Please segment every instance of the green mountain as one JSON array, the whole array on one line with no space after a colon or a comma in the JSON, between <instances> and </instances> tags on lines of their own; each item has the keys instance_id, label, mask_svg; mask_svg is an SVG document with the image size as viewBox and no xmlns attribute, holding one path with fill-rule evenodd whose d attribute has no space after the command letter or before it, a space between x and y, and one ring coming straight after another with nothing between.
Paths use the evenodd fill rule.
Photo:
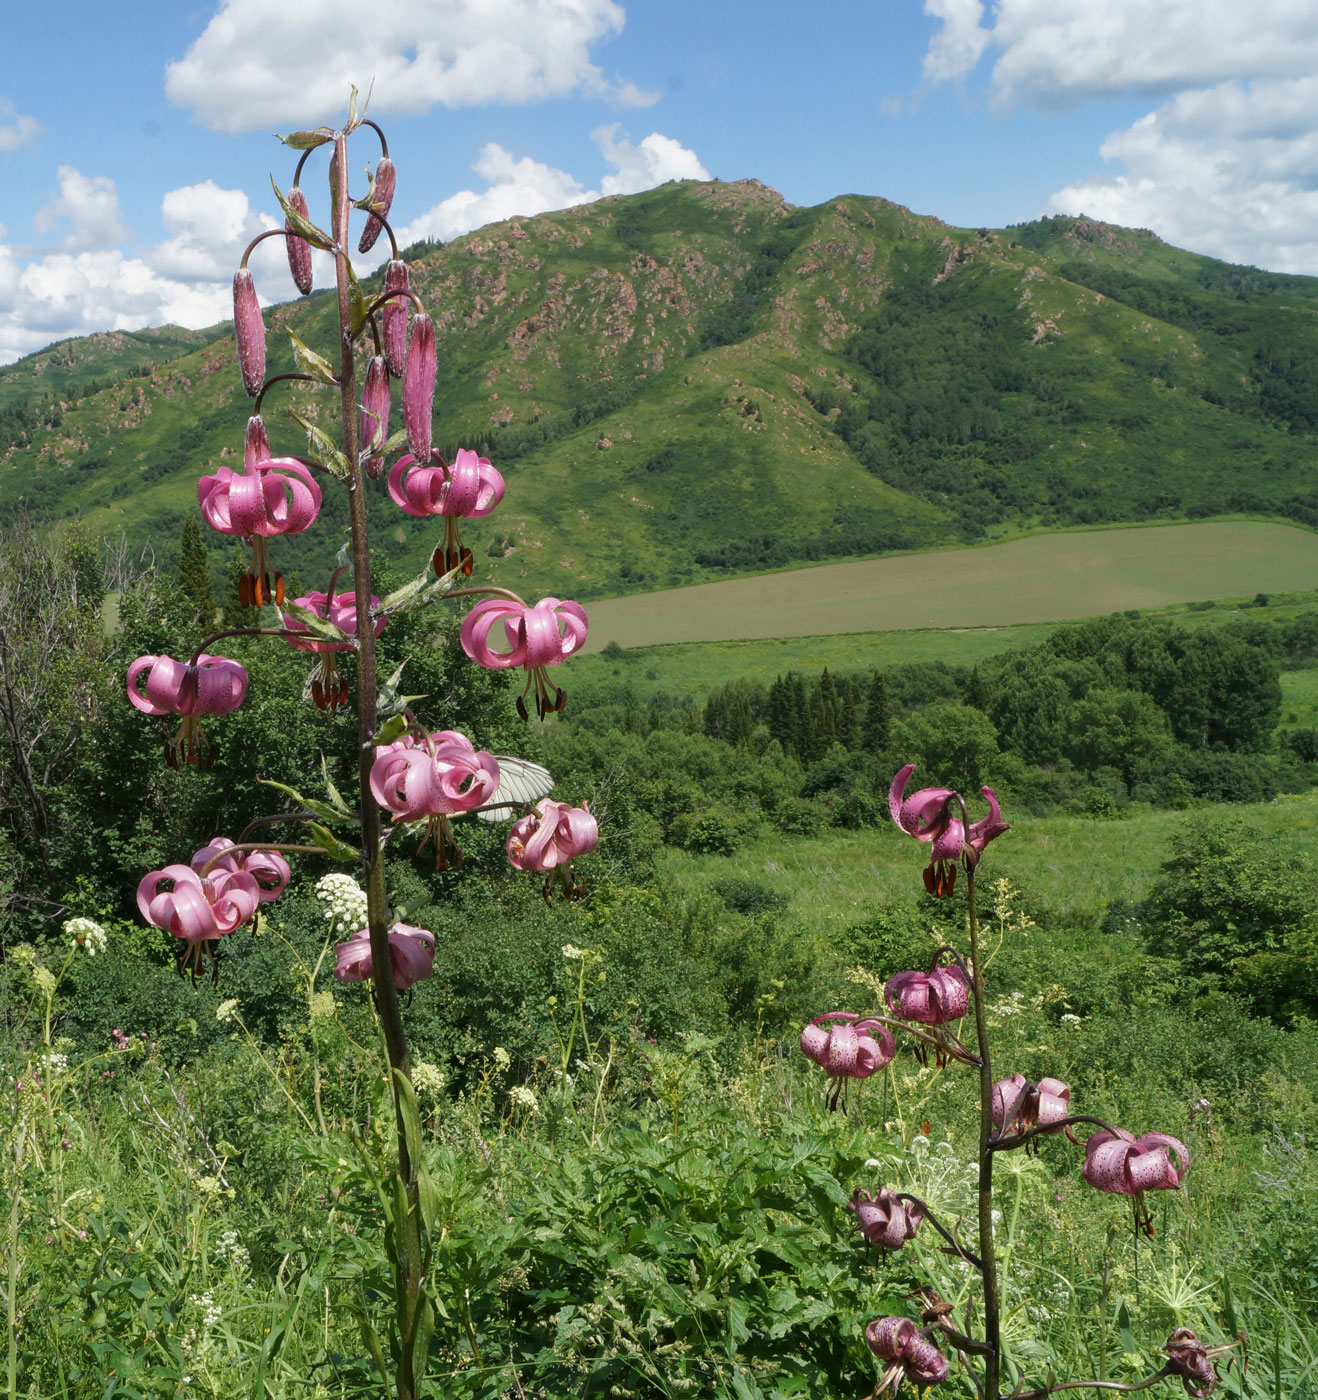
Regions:
<instances>
[{"instance_id":1,"label":"green mountain","mask_svg":"<svg viewBox=\"0 0 1318 1400\"><path fill-rule=\"evenodd\" d=\"M496 514L468 528L487 579L587 598L811 560L964 542L1040 527L1242 513L1281 516L1318 526L1318 279L1267 274L1174 249L1149 232L1060 217L998 231L957 229L875 197L845 196L814 208L794 208L757 181L680 184L484 228L449 245L411 249L413 284L435 315L440 359L435 438L441 447L478 446L506 475L509 492ZM204 332L156 331L65 342L0 372L0 514L19 507L86 518L100 531L152 539L167 558L202 471L239 460L247 411L227 326ZM332 344L332 298L318 293L269 311L270 372L293 367L283 328L324 349ZM413 566L430 550L433 532L400 515L379 486L370 507L379 547ZM279 386L265 405L276 451L305 452L301 431L279 419L283 405L333 420L328 391ZM326 559L341 535L344 513L327 506L325 524L273 547L285 571Z\"/></svg>"}]
</instances>

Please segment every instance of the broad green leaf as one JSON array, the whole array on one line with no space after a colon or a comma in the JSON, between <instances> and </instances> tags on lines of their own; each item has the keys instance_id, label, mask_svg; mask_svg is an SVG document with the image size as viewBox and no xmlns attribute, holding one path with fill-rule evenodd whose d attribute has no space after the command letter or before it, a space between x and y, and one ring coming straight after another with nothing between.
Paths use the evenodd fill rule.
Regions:
<instances>
[{"instance_id":1,"label":"broad green leaf","mask_svg":"<svg viewBox=\"0 0 1318 1400\"><path fill-rule=\"evenodd\" d=\"M436 577L429 565L416 577L387 596L374 612L376 616L408 612L426 606L445 597L455 585L461 573L460 565L443 575Z\"/></svg>"},{"instance_id":2,"label":"broad green leaf","mask_svg":"<svg viewBox=\"0 0 1318 1400\"><path fill-rule=\"evenodd\" d=\"M287 333L293 345L295 362L299 370L319 382L332 387L338 387L340 381L329 361L311 349L290 329Z\"/></svg>"},{"instance_id":3,"label":"broad green leaf","mask_svg":"<svg viewBox=\"0 0 1318 1400\"><path fill-rule=\"evenodd\" d=\"M1133 1335L1133 1330L1129 1310L1124 1300L1118 1309L1117 1322L1123 1349L1127 1354L1136 1354L1138 1350Z\"/></svg>"},{"instance_id":4,"label":"broad green leaf","mask_svg":"<svg viewBox=\"0 0 1318 1400\"><path fill-rule=\"evenodd\" d=\"M413 1394L420 1395L427 1365L429 1348L434 1329L434 1311L429 1298L423 1295L416 1320L416 1326L412 1359L413 1379Z\"/></svg>"},{"instance_id":5,"label":"broad green leaf","mask_svg":"<svg viewBox=\"0 0 1318 1400\"><path fill-rule=\"evenodd\" d=\"M415 1171L422 1160L422 1139L418 1107L413 1086L401 1069L393 1069L393 1075L400 1119L403 1125L408 1154Z\"/></svg>"},{"instance_id":6,"label":"broad green leaf","mask_svg":"<svg viewBox=\"0 0 1318 1400\"><path fill-rule=\"evenodd\" d=\"M391 454L407 444L408 438L407 430L405 427L397 430L388 437L382 451L382 455Z\"/></svg>"},{"instance_id":7,"label":"broad green leaf","mask_svg":"<svg viewBox=\"0 0 1318 1400\"><path fill-rule=\"evenodd\" d=\"M276 137L285 145L293 149L302 150L308 150L315 149L333 139L333 135L325 128L312 131L305 130L293 132L287 135L275 133Z\"/></svg>"},{"instance_id":8,"label":"broad green leaf","mask_svg":"<svg viewBox=\"0 0 1318 1400\"><path fill-rule=\"evenodd\" d=\"M363 1342L371 1356L386 1387L391 1385L392 1378L386 1365L380 1340L365 1311L359 1304L349 1303L348 1307L356 1318Z\"/></svg>"},{"instance_id":9,"label":"broad green leaf","mask_svg":"<svg viewBox=\"0 0 1318 1400\"><path fill-rule=\"evenodd\" d=\"M324 251L333 251L333 240L317 226L291 206L271 176L272 188L285 215L289 226L293 232L306 239L312 246Z\"/></svg>"},{"instance_id":10,"label":"broad green leaf","mask_svg":"<svg viewBox=\"0 0 1318 1400\"><path fill-rule=\"evenodd\" d=\"M291 615L304 625L309 632L320 638L355 648L355 639L342 631L336 624L320 616L312 610L294 602L287 602L282 605L285 615Z\"/></svg>"},{"instance_id":11,"label":"broad green leaf","mask_svg":"<svg viewBox=\"0 0 1318 1400\"><path fill-rule=\"evenodd\" d=\"M409 727L408 719L400 713L392 716L378 727L372 742L377 746L389 745L402 737Z\"/></svg>"},{"instance_id":12,"label":"broad green leaf","mask_svg":"<svg viewBox=\"0 0 1318 1400\"><path fill-rule=\"evenodd\" d=\"M348 460L331 437L316 425L305 419L293 410L288 408L287 413L307 432L309 450L313 459L326 468L340 481L349 481L352 474Z\"/></svg>"},{"instance_id":13,"label":"broad green leaf","mask_svg":"<svg viewBox=\"0 0 1318 1400\"><path fill-rule=\"evenodd\" d=\"M315 843L321 847L332 859L347 861L358 861L361 857L360 850L341 841L326 828L317 823L308 823L309 830Z\"/></svg>"},{"instance_id":14,"label":"broad green leaf","mask_svg":"<svg viewBox=\"0 0 1318 1400\"><path fill-rule=\"evenodd\" d=\"M288 795L297 806L327 821L334 822L346 820L357 822L357 818L348 810L340 811L334 807L314 799L307 798L286 785L275 781L257 778L261 785L269 786Z\"/></svg>"},{"instance_id":15,"label":"broad green leaf","mask_svg":"<svg viewBox=\"0 0 1318 1400\"><path fill-rule=\"evenodd\" d=\"M322 753L321 760L322 774L331 806L342 815L346 817L351 816L351 812L339 791L329 775L326 760Z\"/></svg>"}]
</instances>

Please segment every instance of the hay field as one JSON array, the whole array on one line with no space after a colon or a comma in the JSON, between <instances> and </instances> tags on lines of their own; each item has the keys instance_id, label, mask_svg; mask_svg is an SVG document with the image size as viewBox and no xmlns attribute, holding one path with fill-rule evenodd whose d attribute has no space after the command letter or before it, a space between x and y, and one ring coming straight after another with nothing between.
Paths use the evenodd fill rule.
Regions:
<instances>
[{"instance_id":1,"label":"hay field","mask_svg":"<svg viewBox=\"0 0 1318 1400\"><path fill-rule=\"evenodd\" d=\"M749 577L590 603L590 651L616 641L622 647L933 628L972 628L1053 622L1122 610L1154 608L1196 600L1311 588L1318 584L1318 534L1297 527L1259 521L1213 521L1045 534L979 548L887 557Z\"/></svg>"}]
</instances>

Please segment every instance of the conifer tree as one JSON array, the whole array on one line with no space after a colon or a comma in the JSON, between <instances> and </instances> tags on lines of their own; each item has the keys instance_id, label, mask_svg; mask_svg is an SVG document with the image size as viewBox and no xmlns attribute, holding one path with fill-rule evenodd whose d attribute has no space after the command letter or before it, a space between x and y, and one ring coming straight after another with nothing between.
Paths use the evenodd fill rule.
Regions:
<instances>
[{"instance_id":1,"label":"conifer tree","mask_svg":"<svg viewBox=\"0 0 1318 1400\"><path fill-rule=\"evenodd\" d=\"M190 511L184 519L180 545L179 568L177 582L180 595L192 605L197 622L209 629L217 611L214 584L207 561L207 553L198 518Z\"/></svg>"},{"instance_id":2,"label":"conifer tree","mask_svg":"<svg viewBox=\"0 0 1318 1400\"><path fill-rule=\"evenodd\" d=\"M821 674L814 705L817 748L820 755L824 754L838 738L838 721L839 701L835 683L826 667Z\"/></svg>"},{"instance_id":3,"label":"conifer tree","mask_svg":"<svg viewBox=\"0 0 1318 1400\"><path fill-rule=\"evenodd\" d=\"M963 704L987 712L988 706L988 693L987 688L976 664L972 669L963 694Z\"/></svg>"},{"instance_id":4,"label":"conifer tree","mask_svg":"<svg viewBox=\"0 0 1318 1400\"><path fill-rule=\"evenodd\" d=\"M887 750L891 735L891 716L885 681L881 673L876 670L872 675L867 701L863 735L863 746L867 752L877 755Z\"/></svg>"},{"instance_id":5,"label":"conifer tree","mask_svg":"<svg viewBox=\"0 0 1318 1400\"><path fill-rule=\"evenodd\" d=\"M861 733L854 681L849 677L843 681L840 694L837 729L837 739L849 750L856 750L860 745Z\"/></svg>"}]
</instances>

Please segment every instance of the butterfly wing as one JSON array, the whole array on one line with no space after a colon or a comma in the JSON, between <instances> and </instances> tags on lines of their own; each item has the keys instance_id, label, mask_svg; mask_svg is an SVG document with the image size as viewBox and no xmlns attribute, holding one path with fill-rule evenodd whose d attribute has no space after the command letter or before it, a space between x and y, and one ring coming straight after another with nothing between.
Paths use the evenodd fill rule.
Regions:
<instances>
[{"instance_id":1,"label":"butterfly wing","mask_svg":"<svg viewBox=\"0 0 1318 1400\"><path fill-rule=\"evenodd\" d=\"M508 820L550 793L554 787L554 780L548 770L539 764L517 757L496 755L500 773L500 781L490 804L476 814L483 820L493 822Z\"/></svg>"}]
</instances>

